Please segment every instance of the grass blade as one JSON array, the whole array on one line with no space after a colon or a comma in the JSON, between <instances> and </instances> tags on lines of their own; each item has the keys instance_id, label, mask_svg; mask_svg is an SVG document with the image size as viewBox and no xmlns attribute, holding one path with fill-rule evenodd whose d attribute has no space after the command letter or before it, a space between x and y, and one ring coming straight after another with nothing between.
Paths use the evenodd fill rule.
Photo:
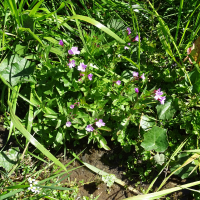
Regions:
<instances>
[{"instance_id":1,"label":"grass blade","mask_svg":"<svg viewBox=\"0 0 200 200\"><path fill-rule=\"evenodd\" d=\"M119 42L121 43L125 43L125 41L118 36L113 32L105 26L99 22L89 17L84 16L80 15L76 15L72 16L68 19L77 19L85 21L95 26L103 31L109 35L114 38Z\"/></svg>"},{"instance_id":2,"label":"grass blade","mask_svg":"<svg viewBox=\"0 0 200 200\"><path fill-rule=\"evenodd\" d=\"M12 106L10 102L8 100L8 105L10 109L11 119L15 127L25 136L27 140L31 143L45 155L57 165L59 166L66 171L67 171L64 165L55 157L42 145L27 131L19 121L15 115L12 109Z\"/></svg>"}]
</instances>

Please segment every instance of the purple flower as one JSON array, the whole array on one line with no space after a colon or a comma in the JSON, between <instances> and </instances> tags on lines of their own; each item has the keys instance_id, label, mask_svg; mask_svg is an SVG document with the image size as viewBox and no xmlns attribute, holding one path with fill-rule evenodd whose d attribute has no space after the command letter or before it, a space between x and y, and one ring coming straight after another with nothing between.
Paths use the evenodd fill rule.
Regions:
<instances>
[{"instance_id":1,"label":"purple flower","mask_svg":"<svg viewBox=\"0 0 200 200\"><path fill-rule=\"evenodd\" d=\"M71 68L75 67L75 60L71 60L73 61L70 61L68 65L70 69Z\"/></svg>"},{"instance_id":2,"label":"purple flower","mask_svg":"<svg viewBox=\"0 0 200 200\"><path fill-rule=\"evenodd\" d=\"M84 74L80 73L80 76L84 76Z\"/></svg>"},{"instance_id":3,"label":"purple flower","mask_svg":"<svg viewBox=\"0 0 200 200\"><path fill-rule=\"evenodd\" d=\"M164 104L165 99L166 101L166 96L163 96L162 98L161 96L159 100L161 104Z\"/></svg>"},{"instance_id":4,"label":"purple flower","mask_svg":"<svg viewBox=\"0 0 200 200\"><path fill-rule=\"evenodd\" d=\"M105 124L102 119L99 119L99 121L95 122L96 126L100 128L101 126L105 126Z\"/></svg>"},{"instance_id":5,"label":"purple flower","mask_svg":"<svg viewBox=\"0 0 200 200\"><path fill-rule=\"evenodd\" d=\"M85 70L87 66L88 65L83 64L85 63L80 63L79 67L78 65L78 70L82 72L85 72Z\"/></svg>"},{"instance_id":6,"label":"purple flower","mask_svg":"<svg viewBox=\"0 0 200 200\"><path fill-rule=\"evenodd\" d=\"M138 93L139 93L139 89L137 88L135 88L135 92Z\"/></svg>"},{"instance_id":7,"label":"purple flower","mask_svg":"<svg viewBox=\"0 0 200 200\"><path fill-rule=\"evenodd\" d=\"M139 77L143 80L145 80L145 78L144 73Z\"/></svg>"},{"instance_id":8,"label":"purple flower","mask_svg":"<svg viewBox=\"0 0 200 200\"><path fill-rule=\"evenodd\" d=\"M162 94L163 96L163 92L159 90L161 90L159 87L159 89L155 91L155 95L154 98L155 100L159 100L161 97Z\"/></svg>"},{"instance_id":9,"label":"purple flower","mask_svg":"<svg viewBox=\"0 0 200 200\"><path fill-rule=\"evenodd\" d=\"M90 73L88 76L88 78L91 82L93 74Z\"/></svg>"},{"instance_id":10,"label":"purple flower","mask_svg":"<svg viewBox=\"0 0 200 200\"><path fill-rule=\"evenodd\" d=\"M120 85L121 83L121 81L119 80L115 82L117 83L115 84Z\"/></svg>"},{"instance_id":11,"label":"purple flower","mask_svg":"<svg viewBox=\"0 0 200 200\"><path fill-rule=\"evenodd\" d=\"M124 48L125 50L130 48L126 46Z\"/></svg>"},{"instance_id":12,"label":"purple flower","mask_svg":"<svg viewBox=\"0 0 200 200\"><path fill-rule=\"evenodd\" d=\"M128 43L129 47L131 44L132 43Z\"/></svg>"},{"instance_id":13,"label":"purple flower","mask_svg":"<svg viewBox=\"0 0 200 200\"><path fill-rule=\"evenodd\" d=\"M73 103L71 106L70 104L70 108L73 109L74 107Z\"/></svg>"},{"instance_id":14,"label":"purple flower","mask_svg":"<svg viewBox=\"0 0 200 200\"><path fill-rule=\"evenodd\" d=\"M86 131L91 132L95 129L90 125L87 125L86 130Z\"/></svg>"},{"instance_id":15,"label":"purple flower","mask_svg":"<svg viewBox=\"0 0 200 200\"><path fill-rule=\"evenodd\" d=\"M134 71L133 73L133 77L138 77L138 75L139 73Z\"/></svg>"},{"instance_id":16,"label":"purple flower","mask_svg":"<svg viewBox=\"0 0 200 200\"><path fill-rule=\"evenodd\" d=\"M80 51L78 51L78 47L72 47L69 51L68 49L68 53L71 55L73 55L80 54Z\"/></svg>"},{"instance_id":17,"label":"purple flower","mask_svg":"<svg viewBox=\"0 0 200 200\"><path fill-rule=\"evenodd\" d=\"M70 127L71 126L71 122L69 121L67 121L66 124L67 127Z\"/></svg>"},{"instance_id":18,"label":"purple flower","mask_svg":"<svg viewBox=\"0 0 200 200\"><path fill-rule=\"evenodd\" d=\"M139 40L139 36L137 35L133 40L133 42L136 41L138 42Z\"/></svg>"},{"instance_id":19,"label":"purple flower","mask_svg":"<svg viewBox=\"0 0 200 200\"><path fill-rule=\"evenodd\" d=\"M62 40L60 40L59 43L59 45L64 46L64 44Z\"/></svg>"},{"instance_id":20,"label":"purple flower","mask_svg":"<svg viewBox=\"0 0 200 200\"><path fill-rule=\"evenodd\" d=\"M131 33L131 29L129 27L127 28L128 34L129 36Z\"/></svg>"}]
</instances>

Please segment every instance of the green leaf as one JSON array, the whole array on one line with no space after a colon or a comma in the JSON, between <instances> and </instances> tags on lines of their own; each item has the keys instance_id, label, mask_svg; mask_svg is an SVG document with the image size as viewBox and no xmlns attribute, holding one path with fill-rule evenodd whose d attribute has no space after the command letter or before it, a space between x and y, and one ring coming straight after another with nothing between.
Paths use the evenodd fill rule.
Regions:
<instances>
[{"instance_id":1,"label":"green leaf","mask_svg":"<svg viewBox=\"0 0 200 200\"><path fill-rule=\"evenodd\" d=\"M27 140L31 143L46 156L51 160L57 165L61 167L63 170L67 171L64 165L55 157L42 145L27 131L17 118L14 113L12 107L11 103L9 101L7 102L10 109L10 111L11 119L15 127L25 136Z\"/></svg>"},{"instance_id":2,"label":"green leaf","mask_svg":"<svg viewBox=\"0 0 200 200\"><path fill-rule=\"evenodd\" d=\"M146 130L150 128L155 125L156 125L156 119L152 117L150 117L147 115L143 115L141 120L140 125L144 130Z\"/></svg>"},{"instance_id":3,"label":"green leaf","mask_svg":"<svg viewBox=\"0 0 200 200\"><path fill-rule=\"evenodd\" d=\"M114 38L121 43L125 43L125 41L118 36L113 32L105 26L97 21L89 17L84 16L80 15L75 15L69 18L72 19L77 19L85 21L92 24L93 25L105 32L109 35Z\"/></svg>"},{"instance_id":4,"label":"green leaf","mask_svg":"<svg viewBox=\"0 0 200 200\"><path fill-rule=\"evenodd\" d=\"M19 148L15 149L10 149L7 151L2 151L0 154L0 167L2 167L8 172L10 171L17 162L19 155Z\"/></svg>"},{"instance_id":5,"label":"green leaf","mask_svg":"<svg viewBox=\"0 0 200 200\"><path fill-rule=\"evenodd\" d=\"M155 125L152 129L147 132L144 136L144 140L141 144L142 147L147 151L153 150L153 149L157 152L163 152L167 149L168 145L167 136L166 134L167 130L156 126Z\"/></svg>"},{"instance_id":6,"label":"green leaf","mask_svg":"<svg viewBox=\"0 0 200 200\"><path fill-rule=\"evenodd\" d=\"M168 120L172 119L176 111L173 105L172 99L169 100L162 105L157 105L156 107L159 119Z\"/></svg>"},{"instance_id":7,"label":"green leaf","mask_svg":"<svg viewBox=\"0 0 200 200\"><path fill-rule=\"evenodd\" d=\"M165 159L165 155L163 154L156 154L154 157L155 162L160 165L162 165L164 163Z\"/></svg>"},{"instance_id":8,"label":"green leaf","mask_svg":"<svg viewBox=\"0 0 200 200\"><path fill-rule=\"evenodd\" d=\"M104 126L97 129L103 130L109 132L113 130L108 127Z\"/></svg>"},{"instance_id":9,"label":"green leaf","mask_svg":"<svg viewBox=\"0 0 200 200\"><path fill-rule=\"evenodd\" d=\"M36 82L30 77L28 76L33 73L34 69L34 66L32 65L31 67L31 62L24 58L19 57L16 53L15 55L12 55L9 59L5 59L0 65L0 75L2 75L5 80L9 82L12 86L14 86L23 81L29 81Z\"/></svg>"}]
</instances>

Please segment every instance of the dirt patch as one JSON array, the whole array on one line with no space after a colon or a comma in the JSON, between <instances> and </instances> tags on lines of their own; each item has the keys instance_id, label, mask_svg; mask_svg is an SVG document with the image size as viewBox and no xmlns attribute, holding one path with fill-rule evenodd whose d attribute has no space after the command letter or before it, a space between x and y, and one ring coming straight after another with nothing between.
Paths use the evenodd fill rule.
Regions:
<instances>
[{"instance_id":1,"label":"dirt patch","mask_svg":"<svg viewBox=\"0 0 200 200\"><path fill-rule=\"evenodd\" d=\"M72 166L70 166L70 168L74 168L79 166L83 166L73 171L70 175L70 181L77 183L79 186L79 196L81 200L83 196L90 196L92 193L94 197L95 197L99 195L101 196L97 199L100 200L118 200L127 198L135 195L134 193L117 184L113 184L110 188L102 181L102 177L99 175L91 171L86 167L81 164L77 161L74 161ZM128 184L128 181L123 174L124 171L119 169L119 166L114 166L108 165L103 162L107 158L108 154L106 151L92 148L93 149L87 150L80 156L80 157L82 161L94 166L99 169L110 174L115 174L116 178L120 179L124 181ZM63 159L63 164L66 164L71 161L71 158L68 159L64 161ZM69 181L69 179L64 179L66 180L61 181L65 183ZM84 184L83 184L78 181L84 181Z\"/></svg>"}]
</instances>

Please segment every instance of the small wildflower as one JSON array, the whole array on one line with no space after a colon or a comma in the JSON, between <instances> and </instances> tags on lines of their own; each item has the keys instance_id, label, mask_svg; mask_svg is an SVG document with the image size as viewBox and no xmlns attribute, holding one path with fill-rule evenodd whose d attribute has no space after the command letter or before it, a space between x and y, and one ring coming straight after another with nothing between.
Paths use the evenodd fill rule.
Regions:
<instances>
[{"instance_id":1,"label":"small wildflower","mask_svg":"<svg viewBox=\"0 0 200 200\"><path fill-rule=\"evenodd\" d=\"M81 80L81 78L77 80L80 82Z\"/></svg>"},{"instance_id":2,"label":"small wildflower","mask_svg":"<svg viewBox=\"0 0 200 200\"><path fill-rule=\"evenodd\" d=\"M155 91L155 95L154 98L155 100L159 100L161 97L162 94L163 96L163 92L159 90L161 90L159 87L159 89Z\"/></svg>"},{"instance_id":3,"label":"small wildflower","mask_svg":"<svg viewBox=\"0 0 200 200\"><path fill-rule=\"evenodd\" d=\"M41 188L37 187L34 192L35 194L39 193L38 194L40 193L40 189Z\"/></svg>"},{"instance_id":4,"label":"small wildflower","mask_svg":"<svg viewBox=\"0 0 200 200\"><path fill-rule=\"evenodd\" d=\"M88 78L91 82L93 74L90 73L88 76Z\"/></svg>"},{"instance_id":5,"label":"small wildflower","mask_svg":"<svg viewBox=\"0 0 200 200\"><path fill-rule=\"evenodd\" d=\"M161 104L164 104L165 99L166 101L166 96L164 96L159 99L159 100Z\"/></svg>"},{"instance_id":6,"label":"small wildflower","mask_svg":"<svg viewBox=\"0 0 200 200\"><path fill-rule=\"evenodd\" d=\"M139 93L139 89L137 88L135 88L135 92L138 93Z\"/></svg>"},{"instance_id":7,"label":"small wildflower","mask_svg":"<svg viewBox=\"0 0 200 200\"><path fill-rule=\"evenodd\" d=\"M128 43L129 47L131 44L132 43Z\"/></svg>"},{"instance_id":8,"label":"small wildflower","mask_svg":"<svg viewBox=\"0 0 200 200\"><path fill-rule=\"evenodd\" d=\"M35 181L35 179L32 179L30 176L28 179L29 184L30 183L36 182Z\"/></svg>"},{"instance_id":9,"label":"small wildflower","mask_svg":"<svg viewBox=\"0 0 200 200\"><path fill-rule=\"evenodd\" d=\"M72 47L69 51L68 49L68 53L71 55L73 55L80 54L80 51L78 51L78 47Z\"/></svg>"},{"instance_id":10,"label":"small wildflower","mask_svg":"<svg viewBox=\"0 0 200 200\"><path fill-rule=\"evenodd\" d=\"M70 108L73 109L74 107L73 103L71 106L70 104Z\"/></svg>"},{"instance_id":11,"label":"small wildflower","mask_svg":"<svg viewBox=\"0 0 200 200\"><path fill-rule=\"evenodd\" d=\"M71 126L71 122L69 121L67 121L66 124L67 127L70 127Z\"/></svg>"},{"instance_id":12,"label":"small wildflower","mask_svg":"<svg viewBox=\"0 0 200 200\"><path fill-rule=\"evenodd\" d=\"M80 73L80 76L84 76L84 74Z\"/></svg>"},{"instance_id":13,"label":"small wildflower","mask_svg":"<svg viewBox=\"0 0 200 200\"><path fill-rule=\"evenodd\" d=\"M91 132L95 129L90 125L87 125L86 130L86 131Z\"/></svg>"},{"instance_id":14,"label":"small wildflower","mask_svg":"<svg viewBox=\"0 0 200 200\"><path fill-rule=\"evenodd\" d=\"M121 56L121 54L118 54L119 59Z\"/></svg>"},{"instance_id":15,"label":"small wildflower","mask_svg":"<svg viewBox=\"0 0 200 200\"><path fill-rule=\"evenodd\" d=\"M101 126L105 126L105 124L102 119L99 119L99 121L95 122L96 126L100 128Z\"/></svg>"},{"instance_id":16,"label":"small wildflower","mask_svg":"<svg viewBox=\"0 0 200 200\"><path fill-rule=\"evenodd\" d=\"M128 34L129 36L131 33L131 29L129 27L127 28Z\"/></svg>"},{"instance_id":17,"label":"small wildflower","mask_svg":"<svg viewBox=\"0 0 200 200\"><path fill-rule=\"evenodd\" d=\"M117 83L115 84L120 85L121 83L121 81L119 80L115 82Z\"/></svg>"},{"instance_id":18,"label":"small wildflower","mask_svg":"<svg viewBox=\"0 0 200 200\"><path fill-rule=\"evenodd\" d=\"M31 184L36 185L38 184L38 181L35 181Z\"/></svg>"},{"instance_id":19,"label":"small wildflower","mask_svg":"<svg viewBox=\"0 0 200 200\"><path fill-rule=\"evenodd\" d=\"M138 77L138 75L139 73L134 71L133 73L133 77Z\"/></svg>"},{"instance_id":20,"label":"small wildflower","mask_svg":"<svg viewBox=\"0 0 200 200\"><path fill-rule=\"evenodd\" d=\"M30 187L27 189L30 190L33 192L35 192L36 187L35 187L31 184L30 183Z\"/></svg>"},{"instance_id":21,"label":"small wildflower","mask_svg":"<svg viewBox=\"0 0 200 200\"><path fill-rule=\"evenodd\" d=\"M70 69L71 68L75 67L75 60L71 60L73 61L70 61L68 65Z\"/></svg>"},{"instance_id":22,"label":"small wildflower","mask_svg":"<svg viewBox=\"0 0 200 200\"><path fill-rule=\"evenodd\" d=\"M126 46L124 48L125 50L130 48Z\"/></svg>"},{"instance_id":23,"label":"small wildflower","mask_svg":"<svg viewBox=\"0 0 200 200\"><path fill-rule=\"evenodd\" d=\"M139 77L143 80L145 80L145 78L144 73Z\"/></svg>"},{"instance_id":24,"label":"small wildflower","mask_svg":"<svg viewBox=\"0 0 200 200\"><path fill-rule=\"evenodd\" d=\"M62 40L60 40L59 43L59 45L64 46L64 44Z\"/></svg>"},{"instance_id":25,"label":"small wildflower","mask_svg":"<svg viewBox=\"0 0 200 200\"><path fill-rule=\"evenodd\" d=\"M87 66L88 65L83 64L85 63L80 63L79 67L78 65L78 70L82 72L85 72L85 70Z\"/></svg>"},{"instance_id":26,"label":"small wildflower","mask_svg":"<svg viewBox=\"0 0 200 200\"><path fill-rule=\"evenodd\" d=\"M90 66L97 69L99 68L95 65L94 66L91 62Z\"/></svg>"},{"instance_id":27,"label":"small wildflower","mask_svg":"<svg viewBox=\"0 0 200 200\"><path fill-rule=\"evenodd\" d=\"M138 42L139 40L139 36L137 35L133 40L133 42L136 41Z\"/></svg>"}]
</instances>

